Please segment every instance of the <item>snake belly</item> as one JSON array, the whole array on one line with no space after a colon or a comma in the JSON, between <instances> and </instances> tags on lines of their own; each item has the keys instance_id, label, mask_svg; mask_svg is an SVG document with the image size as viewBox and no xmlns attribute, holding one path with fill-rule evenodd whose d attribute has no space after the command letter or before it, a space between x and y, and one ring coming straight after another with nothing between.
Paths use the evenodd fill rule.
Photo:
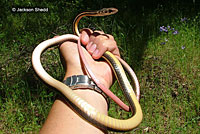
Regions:
<instances>
[{"instance_id":1,"label":"snake belly","mask_svg":"<svg viewBox=\"0 0 200 134\"><path fill-rule=\"evenodd\" d=\"M98 127L105 128L116 131L127 131L131 130L136 127L141 123L142 119L142 110L133 90L127 90L125 94L125 96L129 102L131 110L133 114L131 115L133 116L128 119L123 120L119 119L116 119L107 115L103 114L98 111L93 107L76 94L72 91L72 89L61 82L55 79L46 72L43 67L40 60L41 55L43 51L49 47L50 47L68 40L78 40L79 38L80 37L74 35L68 34L61 36L44 41L37 46L34 50L32 54L32 64L35 71L41 79L51 86L55 88L65 96L69 103L75 111L76 111L88 121L92 123L94 125Z\"/></svg>"}]
</instances>

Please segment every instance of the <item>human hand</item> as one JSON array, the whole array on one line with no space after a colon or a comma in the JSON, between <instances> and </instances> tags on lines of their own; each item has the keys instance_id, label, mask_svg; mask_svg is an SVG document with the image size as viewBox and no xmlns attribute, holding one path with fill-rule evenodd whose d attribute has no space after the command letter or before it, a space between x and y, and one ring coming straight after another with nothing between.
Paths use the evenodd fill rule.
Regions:
<instances>
[{"instance_id":1,"label":"human hand","mask_svg":"<svg viewBox=\"0 0 200 134\"><path fill-rule=\"evenodd\" d=\"M84 45L89 53L94 59L98 59L107 51L109 51L116 56L119 56L120 58L119 48L118 50L117 44L112 35L106 34L102 31L93 31L89 29L83 29L81 33L81 41L83 45Z\"/></svg>"},{"instance_id":2,"label":"human hand","mask_svg":"<svg viewBox=\"0 0 200 134\"><path fill-rule=\"evenodd\" d=\"M105 61L96 61L93 59L97 59L101 57L105 51L109 51L113 53L114 55L119 56L120 56L119 51L117 47L116 41L114 40L113 36L106 34L103 32L97 31L93 32L89 29L84 29L82 32L81 37L81 41L84 46L86 46L86 50L84 47L82 48L86 59L92 71L95 75L98 80L108 88L112 85L113 79L113 74L111 68L107 62ZM78 52L77 44L72 41L68 41L63 43L60 47L60 51L62 56L64 60L64 64L66 65L66 74L64 79L65 79L70 76L75 75L81 75L85 74L85 70L81 64L80 59Z\"/></svg>"}]
</instances>

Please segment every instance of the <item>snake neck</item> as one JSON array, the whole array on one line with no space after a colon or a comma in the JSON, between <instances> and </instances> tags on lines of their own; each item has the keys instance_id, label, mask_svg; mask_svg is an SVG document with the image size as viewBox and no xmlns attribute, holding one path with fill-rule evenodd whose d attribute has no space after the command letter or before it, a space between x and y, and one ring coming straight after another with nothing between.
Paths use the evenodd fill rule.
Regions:
<instances>
[{"instance_id":1,"label":"snake neck","mask_svg":"<svg viewBox=\"0 0 200 134\"><path fill-rule=\"evenodd\" d=\"M73 33L78 36L80 37L80 33L78 29L78 24L82 17L83 18L85 16L96 16L96 12L82 12L84 13L79 13L81 14L77 15L73 22Z\"/></svg>"}]
</instances>

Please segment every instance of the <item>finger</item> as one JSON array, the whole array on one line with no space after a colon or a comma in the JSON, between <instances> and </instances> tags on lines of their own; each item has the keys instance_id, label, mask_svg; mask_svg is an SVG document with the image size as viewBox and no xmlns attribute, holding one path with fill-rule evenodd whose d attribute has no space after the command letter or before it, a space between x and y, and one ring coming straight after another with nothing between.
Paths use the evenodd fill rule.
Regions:
<instances>
[{"instance_id":1,"label":"finger","mask_svg":"<svg viewBox=\"0 0 200 134\"><path fill-rule=\"evenodd\" d=\"M112 40L105 40L103 41L102 41L100 45L97 45L97 47L95 51L93 52L92 57L95 59L99 59L106 51L110 51L113 55L120 56L120 55L116 42Z\"/></svg>"},{"instance_id":2,"label":"finger","mask_svg":"<svg viewBox=\"0 0 200 134\"><path fill-rule=\"evenodd\" d=\"M93 43L94 42L90 42L86 45L86 49L89 50Z\"/></svg>"},{"instance_id":3,"label":"finger","mask_svg":"<svg viewBox=\"0 0 200 134\"><path fill-rule=\"evenodd\" d=\"M109 37L107 38L114 40L114 37L112 35L108 34L105 34Z\"/></svg>"},{"instance_id":4,"label":"finger","mask_svg":"<svg viewBox=\"0 0 200 134\"><path fill-rule=\"evenodd\" d=\"M91 35L93 32L94 31L88 28L84 28L80 30L80 33L84 32L83 31L87 33L89 35Z\"/></svg>"},{"instance_id":5,"label":"finger","mask_svg":"<svg viewBox=\"0 0 200 134\"><path fill-rule=\"evenodd\" d=\"M97 37L99 38L106 39L110 39L109 38L108 34L102 34Z\"/></svg>"},{"instance_id":6,"label":"finger","mask_svg":"<svg viewBox=\"0 0 200 134\"><path fill-rule=\"evenodd\" d=\"M90 42L94 42L94 43L98 44L105 40L109 39L109 37L105 34L102 32L101 31L102 34L99 33L99 32L96 32L92 33L92 34L89 39Z\"/></svg>"},{"instance_id":7,"label":"finger","mask_svg":"<svg viewBox=\"0 0 200 134\"><path fill-rule=\"evenodd\" d=\"M95 30L94 33L105 34L103 31Z\"/></svg>"},{"instance_id":8,"label":"finger","mask_svg":"<svg viewBox=\"0 0 200 134\"><path fill-rule=\"evenodd\" d=\"M105 39L109 39L114 40L114 37L112 35L108 34L102 34L97 37L103 36L101 37L105 37Z\"/></svg>"},{"instance_id":9,"label":"finger","mask_svg":"<svg viewBox=\"0 0 200 134\"><path fill-rule=\"evenodd\" d=\"M93 34L91 35L104 36L110 39L114 39L114 37L112 35L108 34L106 34L102 31L95 30Z\"/></svg>"},{"instance_id":10,"label":"finger","mask_svg":"<svg viewBox=\"0 0 200 134\"><path fill-rule=\"evenodd\" d=\"M96 44L92 44L88 50L88 52L92 55L97 48L97 45Z\"/></svg>"},{"instance_id":11,"label":"finger","mask_svg":"<svg viewBox=\"0 0 200 134\"><path fill-rule=\"evenodd\" d=\"M81 41L83 45L87 45L89 43L90 35L94 32L90 29L84 29L80 31L82 32L81 33L82 37L81 35Z\"/></svg>"},{"instance_id":12,"label":"finger","mask_svg":"<svg viewBox=\"0 0 200 134\"><path fill-rule=\"evenodd\" d=\"M102 58L102 56L105 52L106 50L107 52L107 47L104 47L103 42L102 45L98 45L94 52L92 53L92 57L95 59L99 59L101 56Z\"/></svg>"},{"instance_id":13,"label":"finger","mask_svg":"<svg viewBox=\"0 0 200 134\"><path fill-rule=\"evenodd\" d=\"M92 38L97 37L102 34L106 34L102 31L95 30L91 35Z\"/></svg>"},{"instance_id":14,"label":"finger","mask_svg":"<svg viewBox=\"0 0 200 134\"><path fill-rule=\"evenodd\" d=\"M108 39L114 40L114 37L112 35L106 34L102 32L101 33L103 34L101 34L98 32L94 32L90 37L90 41L94 41L93 42L96 40L102 41L105 40L110 40Z\"/></svg>"},{"instance_id":15,"label":"finger","mask_svg":"<svg viewBox=\"0 0 200 134\"><path fill-rule=\"evenodd\" d=\"M117 42L114 40L108 40L109 43L105 44L108 45L106 47L108 48L107 51L110 51L112 54L120 57L120 55L119 50L117 46Z\"/></svg>"}]
</instances>

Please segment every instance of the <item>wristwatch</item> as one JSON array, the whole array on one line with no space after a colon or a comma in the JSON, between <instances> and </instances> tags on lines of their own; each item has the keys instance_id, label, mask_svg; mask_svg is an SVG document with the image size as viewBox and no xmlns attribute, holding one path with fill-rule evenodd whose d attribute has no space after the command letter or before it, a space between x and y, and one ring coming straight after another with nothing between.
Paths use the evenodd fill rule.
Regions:
<instances>
[{"instance_id":1,"label":"wristwatch","mask_svg":"<svg viewBox=\"0 0 200 134\"><path fill-rule=\"evenodd\" d=\"M79 89L88 89L93 90L101 94L106 100L109 105L109 99L107 95L91 80L87 75L72 75L74 76L67 77L67 79L63 81L63 83L70 87L70 88L74 90Z\"/></svg>"}]
</instances>

